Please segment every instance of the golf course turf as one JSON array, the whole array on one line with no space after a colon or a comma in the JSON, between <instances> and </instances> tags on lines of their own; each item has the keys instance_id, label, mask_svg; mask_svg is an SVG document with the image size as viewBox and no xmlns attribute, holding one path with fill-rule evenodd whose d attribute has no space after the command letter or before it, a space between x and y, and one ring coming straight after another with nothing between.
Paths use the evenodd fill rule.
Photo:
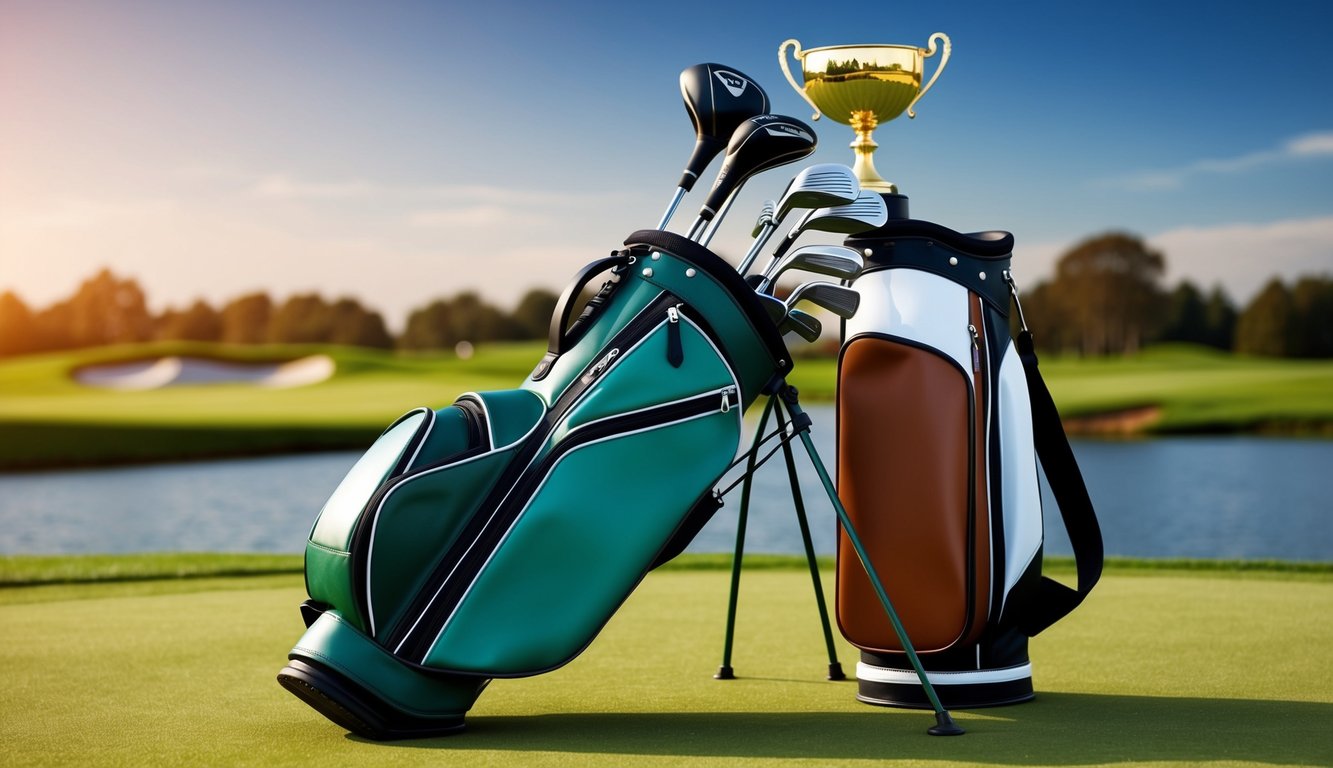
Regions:
<instances>
[{"instance_id":1,"label":"golf course turf","mask_svg":"<svg viewBox=\"0 0 1333 768\"><path fill-rule=\"evenodd\" d=\"M267 572L290 563L256 561L257 576L219 576L194 566L193 578L58 584L0 587L0 735L5 765L503 765L507 766L746 765L1333 765L1333 580L1326 569L1281 574L1112 568L1081 610L1032 641L1038 700L1017 707L954 712L969 734L952 740L928 737L929 713L869 707L854 701L854 682L825 682L822 644L807 572L778 563L745 572L734 661L739 680L712 680L720 654L728 572L704 563L652 573L584 654L563 669L535 678L496 681L482 694L461 736L377 745L348 735L280 688L273 678L302 629L295 606L304 596L299 574ZM839 657L850 672L857 655L842 644ZM49 561L36 570L56 573Z\"/></svg>"}]
</instances>

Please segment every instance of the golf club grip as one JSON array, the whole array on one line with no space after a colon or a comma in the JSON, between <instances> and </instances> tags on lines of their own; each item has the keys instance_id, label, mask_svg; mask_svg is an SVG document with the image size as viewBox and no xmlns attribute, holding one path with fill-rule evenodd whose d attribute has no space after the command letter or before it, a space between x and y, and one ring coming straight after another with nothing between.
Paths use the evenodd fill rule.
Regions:
<instances>
[{"instance_id":1,"label":"golf club grip","mask_svg":"<svg viewBox=\"0 0 1333 768\"><path fill-rule=\"evenodd\" d=\"M611 256L593 262L583 268L567 286L557 302L548 331L548 351L539 362L531 375L531 381L540 381L550 373L556 361L578 337L586 319L606 300L602 291L590 300L583 314L571 327L570 316L583 289L593 278L609 269L621 270L630 263L630 256L614 251Z\"/></svg>"}]
</instances>

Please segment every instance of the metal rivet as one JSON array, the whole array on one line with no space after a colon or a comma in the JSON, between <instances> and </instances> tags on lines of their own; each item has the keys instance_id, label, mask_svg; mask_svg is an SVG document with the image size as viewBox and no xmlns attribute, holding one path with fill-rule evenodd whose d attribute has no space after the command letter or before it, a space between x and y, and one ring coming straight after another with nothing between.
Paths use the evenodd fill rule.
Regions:
<instances>
[{"instance_id":1,"label":"metal rivet","mask_svg":"<svg viewBox=\"0 0 1333 768\"><path fill-rule=\"evenodd\" d=\"M958 259L955 257L950 257L949 260L949 264L952 266L956 266L958 263Z\"/></svg>"},{"instance_id":2,"label":"metal rivet","mask_svg":"<svg viewBox=\"0 0 1333 768\"><path fill-rule=\"evenodd\" d=\"M655 261L659 260L661 255L660 253L655 252L651 254L651 259Z\"/></svg>"},{"instance_id":3,"label":"metal rivet","mask_svg":"<svg viewBox=\"0 0 1333 768\"><path fill-rule=\"evenodd\" d=\"M642 270L642 277L649 278L653 276L653 268L646 268Z\"/></svg>"},{"instance_id":4,"label":"metal rivet","mask_svg":"<svg viewBox=\"0 0 1333 768\"><path fill-rule=\"evenodd\" d=\"M697 273L694 268L688 268L685 272L685 276L688 278L693 278Z\"/></svg>"},{"instance_id":5,"label":"metal rivet","mask_svg":"<svg viewBox=\"0 0 1333 768\"><path fill-rule=\"evenodd\" d=\"M863 255L868 258L873 256L873 250L870 248L864 248L863 251Z\"/></svg>"},{"instance_id":6,"label":"metal rivet","mask_svg":"<svg viewBox=\"0 0 1333 768\"><path fill-rule=\"evenodd\" d=\"M984 281L985 279L986 281L986 273L984 272L980 272L979 274L979 278Z\"/></svg>"}]
</instances>

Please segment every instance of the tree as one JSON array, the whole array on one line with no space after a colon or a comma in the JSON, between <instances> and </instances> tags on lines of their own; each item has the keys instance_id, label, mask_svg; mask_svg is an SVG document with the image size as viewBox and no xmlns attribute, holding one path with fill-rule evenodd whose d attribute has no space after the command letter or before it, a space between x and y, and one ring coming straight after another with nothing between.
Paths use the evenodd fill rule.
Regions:
<instances>
[{"instance_id":1,"label":"tree","mask_svg":"<svg viewBox=\"0 0 1333 768\"><path fill-rule=\"evenodd\" d=\"M1229 350L1234 348L1235 331L1238 315L1236 307L1220 285L1215 285L1209 295L1205 308L1205 319L1207 330L1207 337L1203 343L1218 349Z\"/></svg>"},{"instance_id":2,"label":"tree","mask_svg":"<svg viewBox=\"0 0 1333 768\"><path fill-rule=\"evenodd\" d=\"M1293 333L1294 346L1292 353L1298 356L1319 358L1333 357L1333 278L1325 276L1307 276L1299 279L1290 291L1295 318Z\"/></svg>"},{"instance_id":3,"label":"tree","mask_svg":"<svg viewBox=\"0 0 1333 768\"><path fill-rule=\"evenodd\" d=\"M438 298L424 307L416 309L409 314L405 328L399 339L399 346L404 349L415 350L444 349L453 347L458 341L452 334L450 319L450 309L449 302Z\"/></svg>"},{"instance_id":4,"label":"tree","mask_svg":"<svg viewBox=\"0 0 1333 768\"><path fill-rule=\"evenodd\" d=\"M387 349L392 348L393 341L380 314L366 309L355 299L344 297L334 303L330 309L331 317L331 324L329 341L336 344Z\"/></svg>"},{"instance_id":5,"label":"tree","mask_svg":"<svg viewBox=\"0 0 1333 768\"><path fill-rule=\"evenodd\" d=\"M1203 295L1196 286L1187 280L1181 282L1167 298L1164 319L1158 340L1201 344L1206 344L1209 336L1207 305Z\"/></svg>"},{"instance_id":6,"label":"tree","mask_svg":"<svg viewBox=\"0 0 1333 768\"><path fill-rule=\"evenodd\" d=\"M1065 254L1058 262L1052 290L1079 339L1079 349L1086 355L1094 355L1136 352L1145 340L1152 337L1160 323L1163 301L1158 285L1165 268L1165 260L1160 252L1149 250L1139 238L1123 233L1108 233L1084 241Z\"/></svg>"},{"instance_id":7,"label":"tree","mask_svg":"<svg viewBox=\"0 0 1333 768\"><path fill-rule=\"evenodd\" d=\"M268 341L278 343L323 343L330 340L332 327L332 315L331 308L324 299L316 293L291 295L273 314L269 326L267 336Z\"/></svg>"},{"instance_id":8,"label":"tree","mask_svg":"<svg viewBox=\"0 0 1333 768\"><path fill-rule=\"evenodd\" d=\"M24 302L13 292L7 291L0 294L0 357L19 355L39 350L41 346L37 325L33 314Z\"/></svg>"},{"instance_id":9,"label":"tree","mask_svg":"<svg viewBox=\"0 0 1333 768\"><path fill-rule=\"evenodd\" d=\"M1279 357L1291 355L1296 345L1296 313L1291 294L1279 279L1274 277L1239 315L1236 327L1236 351L1247 354Z\"/></svg>"},{"instance_id":10,"label":"tree","mask_svg":"<svg viewBox=\"0 0 1333 768\"><path fill-rule=\"evenodd\" d=\"M521 337L533 339L545 338L548 334L550 323L558 301L558 296L549 290L537 288L530 290L521 298L511 316Z\"/></svg>"},{"instance_id":11,"label":"tree","mask_svg":"<svg viewBox=\"0 0 1333 768\"><path fill-rule=\"evenodd\" d=\"M153 319L147 308L144 292L134 280L118 278L106 268L83 282L73 296L52 306L38 314L37 321L43 340L43 348L70 348L145 341L153 336Z\"/></svg>"},{"instance_id":12,"label":"tree","mask_svg":"<svg viewBox=\"0 0 1333 768\"><path fill-rule=\"evenodd\" d=\"M1044 281L1021 293L1021 299L1025 317L1029 322L1034 344L1042 351L1058 353L1076 350L1078 346L1078 336L1072 323L1066 315L1063 302L1059 300L1056 290L1051 282ZM1016 335L1020 327L1017 312L1011 312L1011 331Z\"/></svg>"},{"instance_id":13,"label":"tree","mask_svg":"<svg viewBox=\"0 0 1333 768\"><path fill-rule=\"evenodd\" d=\"M483 300L476 292L468 291L455 296L450 302L449 320L453 336L456 341L469 341L475 343L486 341L509 340L520 337L521 333L515 321L497 308Z\"/></svg>"},{"instance_id":14,"label":"tree","mask_svg":"<svg viewBox=\"0 0 1333 768\"><path fill-rule=\"evenodd\" d=\"M255 292L233 299L225 305L221 311L221 321L222 325L221 340L226 343L245 344L257 344L265 342L268 336L268 328L273 312L273 304L266 292Z\"/></svg>"},{"instance_id":15,"label":"tree","mask_svg":"<svg viewBox=\"0 0 1333 768\"><path fill-rule=\"evenodd\" d=\"M220 340L222 332L222 321L218 312L202 299L198 299L188 308L182 311L168 309L157 321L156 338L164 340L180 340L214 342Z\"/></svg>"}]
</instances>

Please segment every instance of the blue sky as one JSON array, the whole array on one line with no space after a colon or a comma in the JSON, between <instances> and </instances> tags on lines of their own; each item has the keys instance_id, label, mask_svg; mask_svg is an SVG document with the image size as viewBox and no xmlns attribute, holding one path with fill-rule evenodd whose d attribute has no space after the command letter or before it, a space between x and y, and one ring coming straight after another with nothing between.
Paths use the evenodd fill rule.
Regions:
<instances>
[{"instance_id":1,"label":"blue sky","mask_svg":"<svg viewBox=\"0 0 1333 768\"><path fill-rule=\"evenodd\" d=\"M570 3L108 2L0 1L0 285L39 305L66 294L103 264L141 281L157 308L203 296L215 302L254 289L357 295L399 324L409 308L469 287L506 304L534 285L558 288L579 266L615 247L628 232L655 224L694 141L677 89L679 70L702 61L720 61L753 76L769 91L775 111L808 120L811 112L785 82L775 60L778 43L794 36L806 47L870 42L923 45L933 31L950 34L954 56L912 121L902 117L878 129L877 167L911 196L913 215L965 231L1000 228L1016 234L1016 272L1028 285L1046 273L1060 252L1084 237L1113 229L1139 234L1166 253L1171 283L1183 275L1246 300L1271 274L1333 272L1333 66L1333 4L1320 2L1223 3L872 3L851 7L787 3ZM763 198L776 196L799 166L787 166L751 180L713 246L734 261L744 252L748 228ZM807 162L849 162L850 129L825 119L815 123L822 146ZM672 228L685 230L703 195L688 197Z\"/></svg>"}]
</instances>

